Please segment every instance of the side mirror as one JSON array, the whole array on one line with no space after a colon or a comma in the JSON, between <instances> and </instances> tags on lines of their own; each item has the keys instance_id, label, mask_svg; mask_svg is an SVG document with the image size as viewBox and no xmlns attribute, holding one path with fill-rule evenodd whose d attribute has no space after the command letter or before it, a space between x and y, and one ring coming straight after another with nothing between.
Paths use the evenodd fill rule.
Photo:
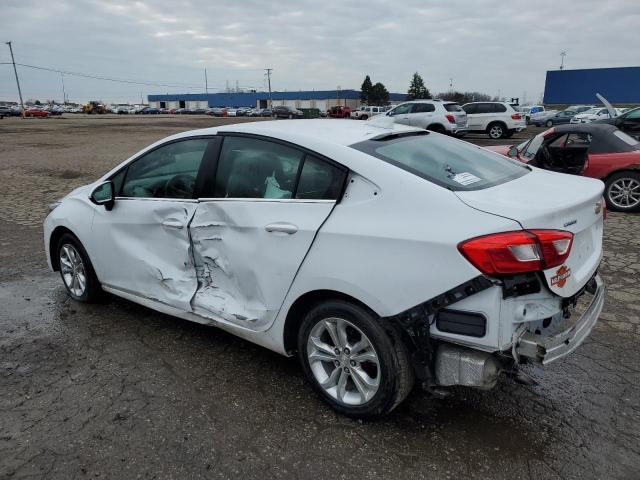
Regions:
<instances>
[{"instance_id":1,"label":"side mirror","mask_svg":"<svg viewBox=\"0 0 640 480\"><path fill-rule=\"evenodd\" d=\"M508 151L508 156L512 158L517 158L518 156L518 150L516 146L511 146Z\"/></svg>"},{"instance_id":2,"label":"side mirror","mask_svg":"<svg viewBox=\"0 0 640 480\"><path fill-rule=\"evenodd\" d=\"M99 184L92 192L89 198L94 204L99 205L103 205L105 209L109 211L113 208L115 200L114 193L114 189L113 182L110 180Z\"/></svg>"}]
</instances>

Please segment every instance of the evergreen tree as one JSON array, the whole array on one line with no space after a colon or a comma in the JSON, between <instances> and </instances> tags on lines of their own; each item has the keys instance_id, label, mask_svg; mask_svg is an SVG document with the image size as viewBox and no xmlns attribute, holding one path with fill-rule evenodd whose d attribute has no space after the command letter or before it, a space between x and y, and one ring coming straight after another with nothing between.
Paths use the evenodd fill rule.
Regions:
<instances>
[{"instance_id":1,"label":"evergreen tree","mask_svg":"<svg viewBox=\"0 0 640 480\"><path fill-rule=\"evenodd\" d=\"M369 105L378 105L382 106L388 104L389 100L389 93L385 86L382 83L378 82L372 86L368 100Z\"/></svg>"},{"instance_id":2,"label":"evergreen tree","mask_svg":"<svg viewBox=\"0 0 640 480\"><path fill-rule=\"evenodd\" d=\"M408 100L423 99L432 99L431 95L429 91L426 87L422 78L416 71L412 77L408 91Z\"/></svg>"},{"instance_id":3,"label":"evergreen tree","mask_svg":"<svg viewBox=\"0 0 640 480\"><path fill-rule=\"evenodd\" d=\"M369 97L371 93L371 90L373 86L370 78L367 74L361 86L360 100L364 103L369 103Z\"/></svg>"}]
</instances>

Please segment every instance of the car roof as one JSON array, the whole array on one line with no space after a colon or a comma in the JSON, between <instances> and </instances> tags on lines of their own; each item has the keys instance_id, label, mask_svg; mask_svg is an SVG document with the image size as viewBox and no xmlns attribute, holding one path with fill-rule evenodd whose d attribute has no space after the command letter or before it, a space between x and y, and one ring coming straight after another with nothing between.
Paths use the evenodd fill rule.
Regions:
<instances>
[{"instance_id":1,"label":"car roof","mask_svg":"<svg viewBox=\"0 0 640 480\"><path fill-rule=\"evenodd\" d=\"M581 124L567 124L555 126L554 130L559 133L580 132L605 134L609 132L617 129L617 127L613 125L605 123L585 123Z\"/></svg>"},{"instance_id":2,"label":"car roof","mask_svg":"<svg viewBox=\"0 0 640 480\"><path fill-rule=\"evenodd\" d=\"M184 132L184 136L201 135L210 135L220 132L233 132L267 136L304 145L305 138L316 142L321 138L323 142L346 146L349 146L379 136L414 131L424 131L420 129L399 124L374 121L359 122L340 119L305 119L293 121L284 120L276 121L248 122L207 129Z\"/></svg>"}]
</instances>

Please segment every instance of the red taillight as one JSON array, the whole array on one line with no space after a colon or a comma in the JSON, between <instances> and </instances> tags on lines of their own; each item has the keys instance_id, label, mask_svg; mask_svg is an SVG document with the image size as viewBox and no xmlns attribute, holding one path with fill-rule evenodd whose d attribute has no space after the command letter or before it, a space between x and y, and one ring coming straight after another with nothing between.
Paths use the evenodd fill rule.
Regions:
<instances>
[{"instance_id":1,"label":"red taillight","mask_svg":"<svg viewBox=\"0 0 640 480\"><path fill-rule=\"evenodd\" d=\"M479 270L486 275L499 275L532 272L555 267L562 264L570 254L573 238L572 232L553 230L525 230L519 231L499 233L474 238L459 244L457 249Z\"/></svg>"},{"instance_id":2,"label":"red taillight","mask_svg":"<svg viewBox=\"0 0 640 480\"><path fill-rule=\"evenodd\" d=\"M514 120L521 120L522 118L520 114L518 113L514 113L516 114L512 114L511 117Z\"/></svg>"},{"instance_id":3,"label":"red taillight","mask_svg":"<svg viewBox=\"0 0 640 480\"><path fill-rule=\"evenodd\" d=\"M448 114L444 116L446 116L446 117L449 122L455 124L455 117L453 115L449 114Z\"/></svg>"}]
</instances>

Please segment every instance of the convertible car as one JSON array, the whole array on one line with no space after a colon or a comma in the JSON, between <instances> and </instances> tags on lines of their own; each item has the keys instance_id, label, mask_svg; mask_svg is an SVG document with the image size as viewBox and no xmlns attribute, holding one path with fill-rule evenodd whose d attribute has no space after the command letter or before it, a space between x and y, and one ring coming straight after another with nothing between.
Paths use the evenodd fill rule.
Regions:
<instances>
[{"instance_id":1,"label":"convertible car","mask_svg":"<svg viewBox=\"0 0 640 480\"><path fill-rule=\"evenodd\" d=\"M516 146L491 146L486 148L536 167L548 170L600 179L605 183L605 200L609 209L619 211L640 211L640 142L613 125L594 123L563 125L551 128Z\"/></svg>"}]
</instances>

